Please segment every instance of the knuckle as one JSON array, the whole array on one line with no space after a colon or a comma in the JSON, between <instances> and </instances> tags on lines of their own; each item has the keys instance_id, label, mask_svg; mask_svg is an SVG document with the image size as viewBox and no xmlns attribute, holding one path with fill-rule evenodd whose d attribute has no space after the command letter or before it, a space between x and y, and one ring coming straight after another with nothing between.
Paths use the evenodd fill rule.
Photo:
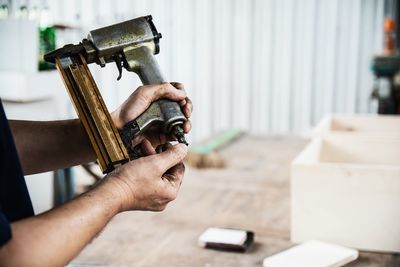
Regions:
<instances>
[{"instance_id":1,"label":"knuckle","mask_svg":"<svg viewBox=\"0 0 400 267\"><path fill-rule=\"evenodd\" d=\"M182 86L177 86L177 84L175 83L166 83L168 84L163 84L165 85L164 90L164 94L168 97L173 97L173 98L177 97L182 98L186 98L186 93Z\"/></svg>"},{"instance_id":2,"label":"knuckle","mask_svg":"<svg viewBox=\"0 0 400 267\"><path fill-rule=\"evenodd\" d=\"M179 82L176 82L172 85L174 85L174 87L180 90L184 90L184 84L183 84Z\"/></svg>"},{"instance_id":3,"label":"knuckle","mask_svg":"<svg viewBox=\"0 0 400 267\"><path fill-rule=\"evenodd\" d=\"M165 171L163 167L159 164L153 163L151 167L157 174L163 173Z\"/></svg>"},{"instance_id":4,"label":"knuckle","mask_svg":"<svg viewBox=\"0 0 400 267\"><path fill-rule=\"evenodd\" d=\"M142 85L140 86L135 90L134 94L141 94L146 91L147 87L147 86Z\"/></svg>"},{"instance_id":5,"label":"knuckle","mask_svg":"<svg viewBox=\"0 0 400 267\"><path fill-rule=\"evenodd\" d=\"M186 99L184 99L180 101L179 104L181 106L185 106L187 104Z\"/></svg>"},{"instance_id":6,"label":"knuckle","mask_svg":"<svg viewBox=\"0 0 400 267\"><path fill-rule=\"evenodd\" d=\"M137 97L140 98L147 100L145 101L147 102L152 101L157 95L156 96L156 91L154 87L155 86L141 86L138 88Z\"/></svg>"},{"instance_id":7,"label":"knuckle","mask_svg":"<svg viewBox=\"0 0 400 267\"><path fill-rule=\"evenodd\" d=\"M177 198L177 194L176 190L169 190L168 194L166 196L166 201L169 202L175 200Z\"/></svg>"},{"instance_id":8,"label":"knuckle","mask_svg":"<svg viewBox=\"0 0 400 267\"><path fill-rule=\"evenodd\" d=\"M191 129L192 125L191 125L190 121L186 121L188 122L185 122L183 126L185 133L188 133Z\"/></svg>"},{"instance_id":9,"label":"knuckle","mask_svg":"<svg viewBox=\"0 0 400 267\"><path fill-rule=\"evenodd\" d=\"M171 90L172 88L173 90L173 86L169 83L162 83L161 88L163 90L165 91L163 92Z\"/></svg>"},{"instance_id":10,"label":"knuckle","mask_svg":"<svg viewBox=\"0 0 400 267\"><path fill-rule=\"evenodd\" d=\"M152 90L151 97L152 99L156 99L162 96L164 96L168 93L170 84L166 83L163 83L161 84L154 87L153 86L154 90Z\"/></svg>"},{"instance_id":11,"label":"knuckle","mask_svg":"<svg viewBox=\"0 0 400 267\"><path fill-rule=\"evenodd\" d=\"M169 197L169 201L174 201L177 197L177 193L173 193L175 194L171 194Z\"/></svg>"}]
</instances>

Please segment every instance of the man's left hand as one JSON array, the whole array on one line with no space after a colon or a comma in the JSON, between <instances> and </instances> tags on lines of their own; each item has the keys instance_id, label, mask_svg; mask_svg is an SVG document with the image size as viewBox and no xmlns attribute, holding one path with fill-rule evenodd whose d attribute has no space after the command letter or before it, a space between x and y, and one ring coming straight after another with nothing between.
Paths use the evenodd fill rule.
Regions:
<instances>
[{"instance_id":1,"label":"man's left hand","mask_svg":"<svg viewBox=\"0 0 400 267\"><path fill-rule=\"evenodd\" d=\"M162 98L170 99L170 100L178 102L181 107L183 114L189 119L191 115L193 108L192 102L187 96L184 86L180 83L173 82L175 83L167 83L151 85L146 85L138 87L128 98L124 103L113 112L111 114L114 123L118 129L120 129L129 122L135 119L140 115L155 101ZM132 147L141 144L145 146L150 143L146 142L143 142L145 139L149 141L154 148L169 141L174 141L173 137L169 136L165 136L165 134L150 129L144 133L138 136L132 140ZM183 125L184 133L189 133L191 129L191 122L188 120ZM149 148L144 147L145 151Z\"/></svg>"}]
</instances>

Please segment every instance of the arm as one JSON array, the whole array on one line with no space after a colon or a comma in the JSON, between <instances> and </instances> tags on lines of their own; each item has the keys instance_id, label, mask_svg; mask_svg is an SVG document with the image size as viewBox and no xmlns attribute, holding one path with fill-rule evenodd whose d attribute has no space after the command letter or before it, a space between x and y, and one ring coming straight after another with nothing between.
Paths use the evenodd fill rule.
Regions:
<instances>
[{"instance_id":1,"label":"arm","mask_svg":"<svg viewBox=\"0 0 400 267\"><path fill-rule=\"evenodd\" d=\"M18 266L63 266L75 257L105 226L114 215L120 212L128 210L145 210L160 211L164 209L169 201L175 199L183 177L184 167L181 162L188 150L185 145L179 144L174 146L170 146L162 153L156 155L154 150L149 151L150 155L128 163L108 175L93 189L66 204L40 215L22 220L12 224L12 239L0 248L0 265L9 267Z\"/></svg>"},{"instance_id":2,"label":"arm","mask_svg":"<svg viewBox=\"0 0 400 267\"><path fill-rule=\"evenodd\" d=\"M176 198L179 189L184 175L184 167L182 160L187 153L187 147L182 144L173 145L165 144L163 152L157 154L151 142L147 137L142 137L141 142L143 150L147 156L127 163L110 173L103 179L90 191L59 207L37 216L21 220L12 224L12 239L0 248L0 267L27 266L63 266L75 257L104 227L114 215L120 212L130 210L141 210L162 211L170 201ZM123 105L112 114L115 124L122 125L133 119L135 115L140 114L155 100L164 97L179 101L186 116L190 116L192 107L184 92L164 84L155 86L140 87ZM75 135L72 139L77 144L62 147L69 151L64 159L64 165L79 161L74 159L73 151L80 153L89 148L89 143L83 143L82 128L68 128L77 121L60 122L59 127L48 127L45 133L38 131L38 135L49 135L49 133L57 133L61 135L50 141L56 145L64 142L60 136L71 142L71 136ZM31 143L37 141L34 135L30 136L31 140L24 140L26 132L19 132L22 126L14 125L17 132L16 142L20 153L33 153L30 149ZM22 158L26 163L49 160L53 152L58 157L66 151L46 149L42 152L47 155L43 158L40 153L35 152L39 159ZM84 153L77 158L90 160L93 156L89 151ZM190 122L183 127L189 132ZM60 160L53 160L55 165L59 164ZM49 144L42 139L42 144ZM42 149L34 144L35 149Z\"/></svg>"},{"instance_id":3,"label":"arm","mask_svg":"<svg viewBox=\"0 0 400 267\"><path fill-rule=\"evenodd\" d=\"M23 170L25 175L69 167L80 164L95 161L96 157L85 131L79 120L51 121L12 121L11 119L10 124ZM176 83L170 84L165 82L165 84L142 86L137 89L111 116L117 128L121 128L127 123L140 115L143 111L147 109L152 102L160 98L167 98L179 102L185 115L190 118L192 109L192 105L190 101L187 97L182 84ZM146 136L141 136L135 141L133 145L142 142L144 138L149 139L154 146L166 142L166 138L155 133L147 133ZM190 122L188 120L184 125L184 132L189 132L191 128Z\"/></svg>"},{"instance_id":4,"label":"arm","mask_svg":"<svg viewBox=\"0 0 400 267\"><path fill-rule=\"evenodd\" d=\"M23 121L11 120L9 121L23 170L25 175L64 168L88 162L95 161L96 157L85 131L79 120L52 121Z\"/></svg>"}]
</instances>

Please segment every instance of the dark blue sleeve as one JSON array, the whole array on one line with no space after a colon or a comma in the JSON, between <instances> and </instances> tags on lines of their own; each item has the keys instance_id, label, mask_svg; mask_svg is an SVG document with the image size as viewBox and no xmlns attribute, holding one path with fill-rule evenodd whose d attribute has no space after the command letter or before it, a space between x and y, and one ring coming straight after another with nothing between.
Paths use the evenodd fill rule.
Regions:
<instances>
[{"instance_id":1,"label":"dark blue sleeve","mask_svg":"<svg viewBox=\"0 0 400 267\"><path fill-rule=\"evenodd\" d=\"M1 246L11 239L12 235L10 223L29 217L34 215L32 204L29 195L16 149L11 131L8 124L0 98L0 246Z\"/></svg>"},{"instance_id":2,"label":"dark blue sleeve","mask_svg":"<svg viewBox=\"0 0 400 267\"><path fill-rule=\"evenodd\" d=\"M2 212L0 212L0 247L2 246L11 239L11 229L10 225L8 221Z\"/></svg>"},{"instance_id":3,"label":"dark blue sleeve","mask_svg":"<svg viewBox=\"0 0 400 267\"><path fill-rule=\"evenodd\" d=\"M3 225L5 220L11 223L34 215L33 209L23 174L16 148L14 144L13 137L0 100L0 215L0 224L1 242L3 239Z\"/></svg>"}]
</instances>

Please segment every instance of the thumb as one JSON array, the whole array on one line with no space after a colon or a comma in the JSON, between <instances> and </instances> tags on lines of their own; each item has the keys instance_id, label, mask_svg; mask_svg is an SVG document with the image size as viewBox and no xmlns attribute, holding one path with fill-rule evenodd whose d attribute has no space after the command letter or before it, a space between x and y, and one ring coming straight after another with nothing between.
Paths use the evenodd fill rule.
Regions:
<instances>
[{"instance_id":1,"label":"thumb","mask_svg":"<svg viewBox=\"0 0 400 267\"><path fill-rule=\"evenodd\" d=\"M181 162L185 157L188 151L188 147L184 144L179 143L177 144L169 147L164 151L158 154L148 156L149 160L151 160L155 162L157 162L157 166L159 166L158 170L161 170L162 174L166 172L169 169Z\"/></svg>"}]
</instances>

